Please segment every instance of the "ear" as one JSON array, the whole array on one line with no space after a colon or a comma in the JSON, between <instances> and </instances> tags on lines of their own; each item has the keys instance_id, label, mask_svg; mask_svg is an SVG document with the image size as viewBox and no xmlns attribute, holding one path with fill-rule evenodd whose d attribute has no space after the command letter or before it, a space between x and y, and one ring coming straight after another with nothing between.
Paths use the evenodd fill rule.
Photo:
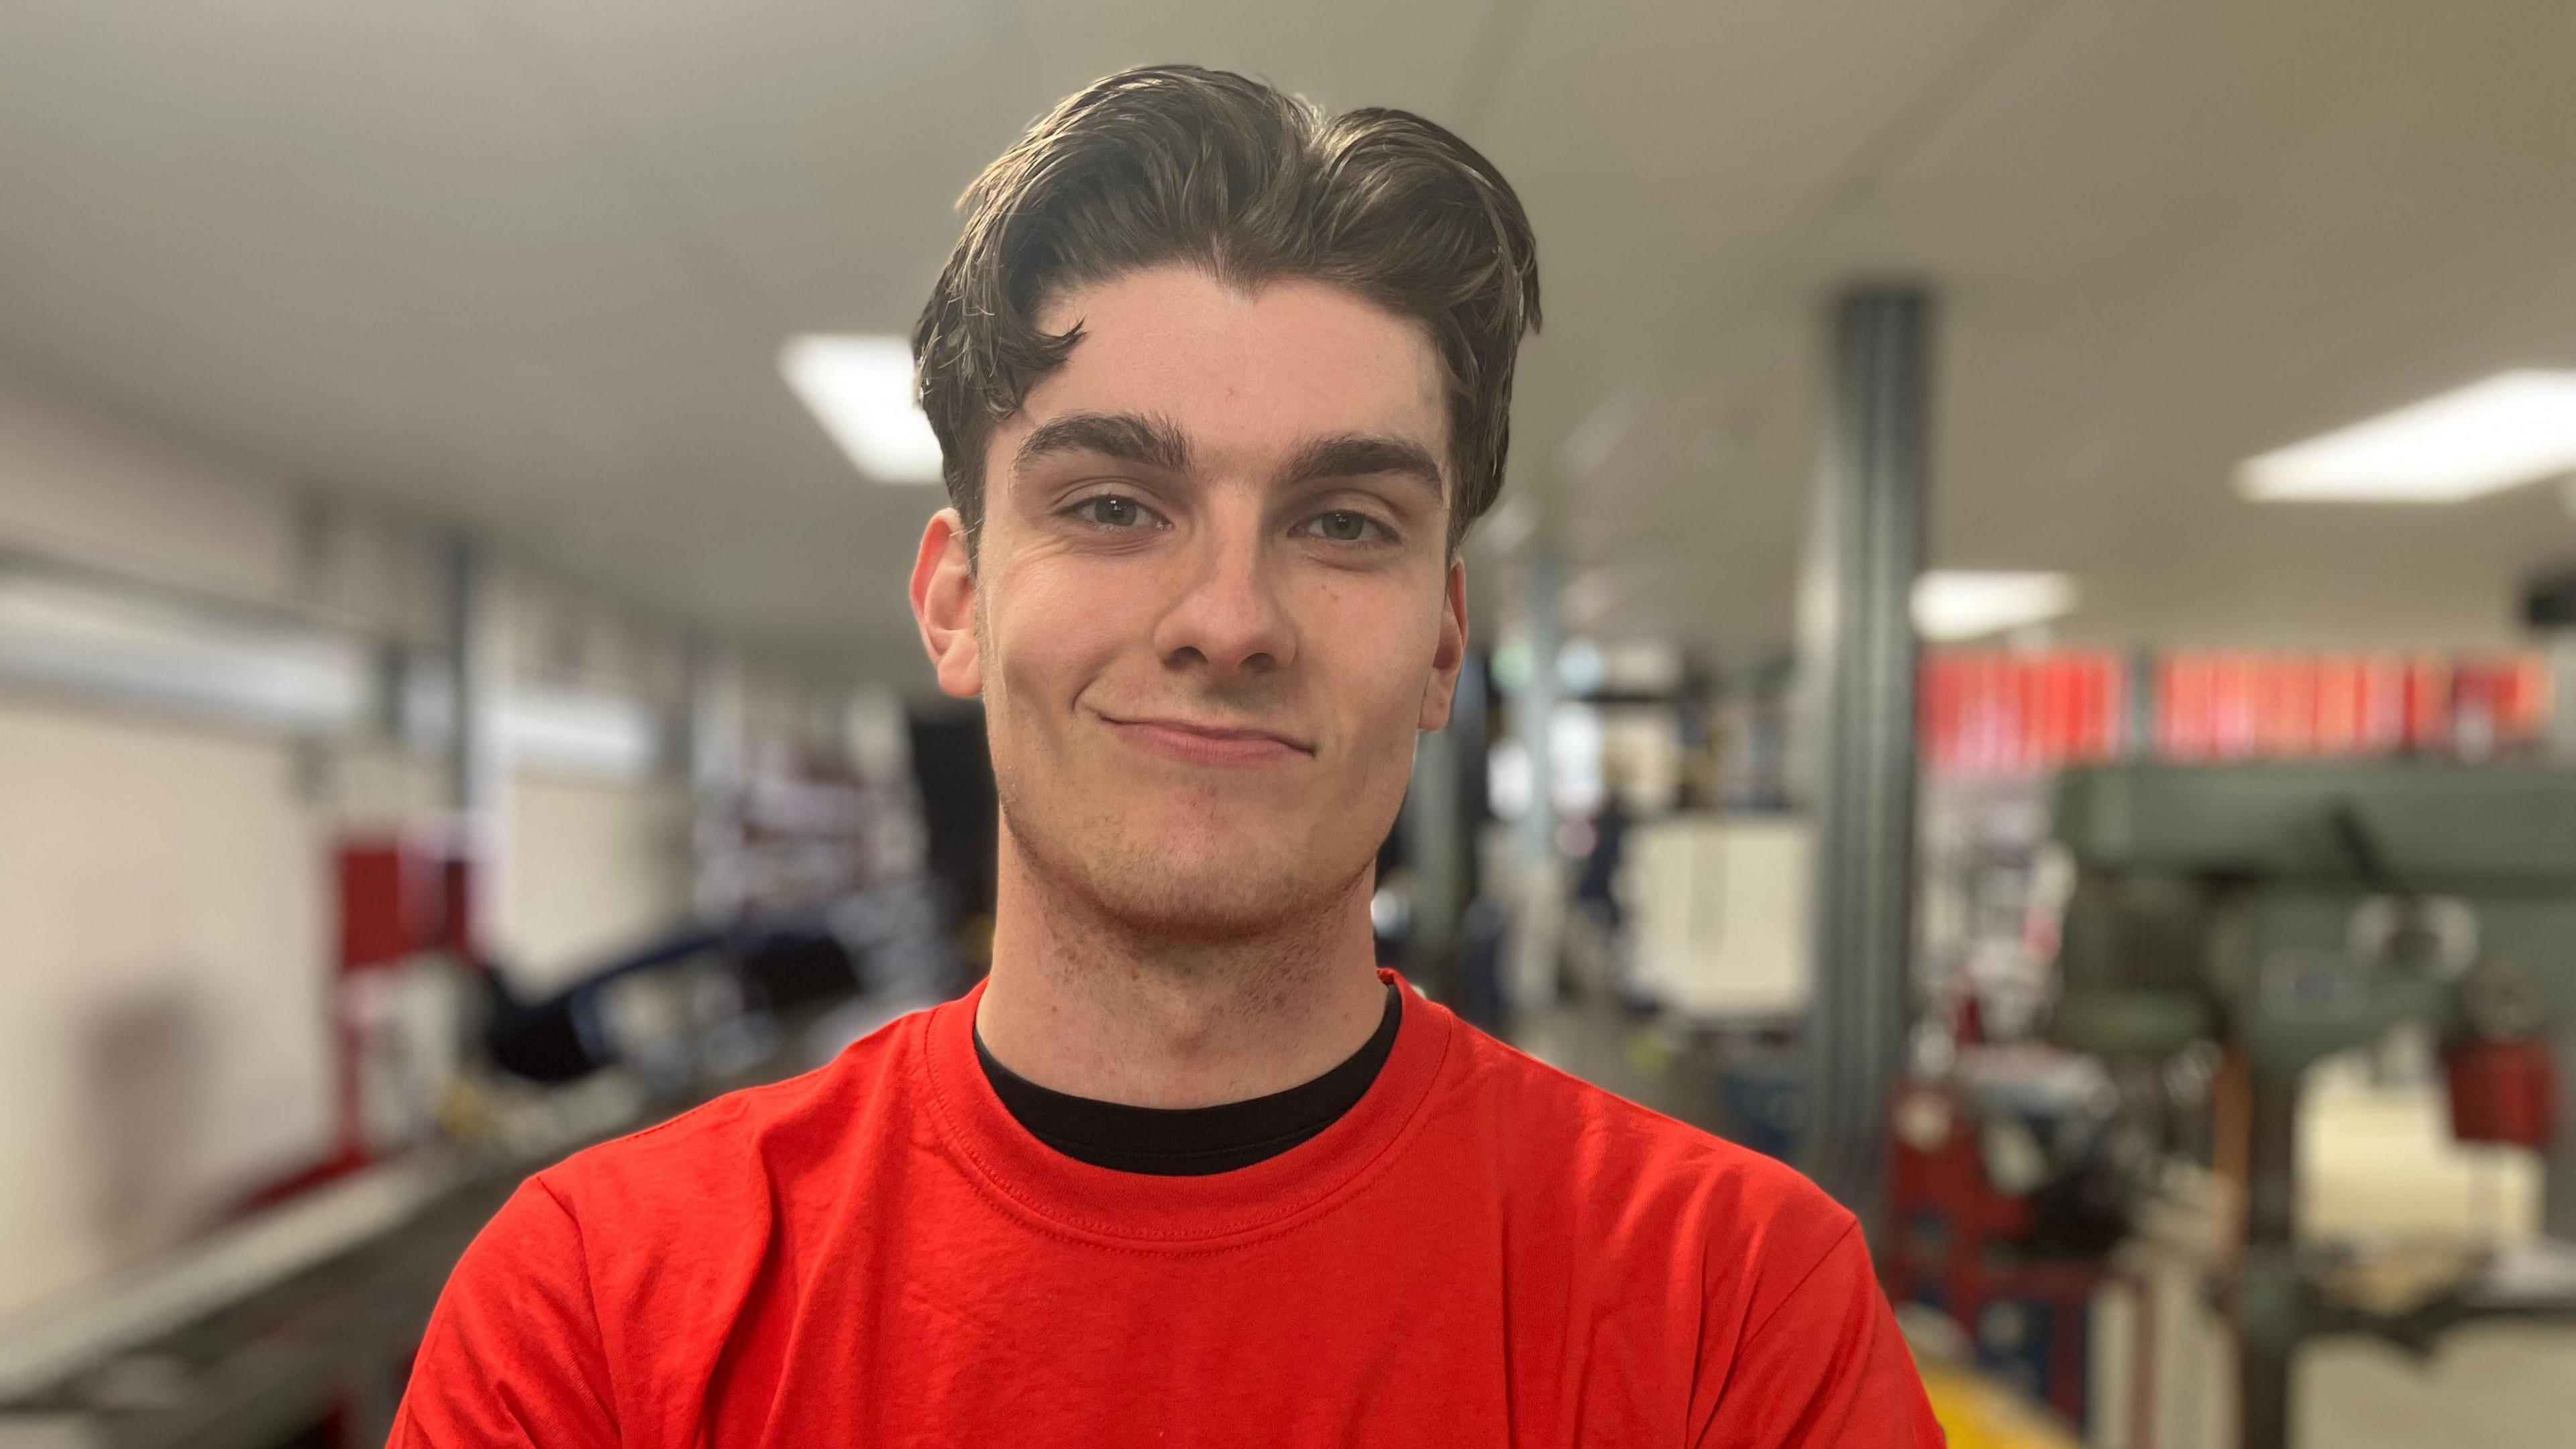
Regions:
<instances>
[{"instance_id":1,"label":"ear","mask_svg":"<svg viewBox=\"0 0 2576 1449\"><path fill-rule=\"evenodd\" d=\"M942 691L955 697L973 697L981 693L980 643L974 626L977 582L967 549L965 529L957 512L951 507L934 514L925 529L910 580L909 591L913 612Z\"/></svg>"},{"instance_id":2,"label":"ear","mask_svg":"<svg viewBox=\"0 0 2576 1449\"><path fill-rule=\"evenodd\" d=\"M1439 635L1432 664L1432 674L1426 684L1417 729L1436 730L1447 725L1468 638L1464 559L1451 559L1446 576Z\"/></svg>"}]
</instances>

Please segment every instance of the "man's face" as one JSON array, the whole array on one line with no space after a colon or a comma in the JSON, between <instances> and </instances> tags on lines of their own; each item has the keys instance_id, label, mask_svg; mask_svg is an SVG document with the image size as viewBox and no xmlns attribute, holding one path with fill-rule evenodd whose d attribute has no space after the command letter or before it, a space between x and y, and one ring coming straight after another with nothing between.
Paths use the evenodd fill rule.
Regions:
<instances>
[{"instance_id":1,"label":"man's face","mask_svg":"<svg viewBox=\"0 0 2576 1449\"><path fill-rule=\"evenodd\" d=\"M1447 552L1448 442L1440 369L1425 329L1329 284L1284 280L1242 293L1193 266L1149 268L1056 297L1039 319L1052 332L1080 324L1083 337L990 439L985 456L985 523L971 574L950 514L932 523L912 593L944 689L983 697L1006 831L1029 865L1139 928L1180 938L1236 936L1330 903L1360 881L1401 804L1418 730L1444 724L1464 643L1463 574Z\"/></svg>"}]
</instances>

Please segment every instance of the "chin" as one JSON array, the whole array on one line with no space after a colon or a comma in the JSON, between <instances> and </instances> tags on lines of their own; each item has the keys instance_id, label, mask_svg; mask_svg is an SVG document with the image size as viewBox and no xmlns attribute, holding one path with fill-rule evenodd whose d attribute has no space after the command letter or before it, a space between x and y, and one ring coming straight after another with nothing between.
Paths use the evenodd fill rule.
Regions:
<instances>
[{"instance_id":1,"label":"chin","mask_svg":"<svg viewBox=\"0 0 2576 1449\"><path fill-rule=\"evenodd\" d=\"M1176 941L1219 941L1256 937L1272 932L1301 914L1295 903L1240 877L1228 880L1211 877L1200 871L1183 871L1159 880L1141 880L1132 876L1084 882L1105 913L1141 936Z\"/></svg>"},{"instance_id":2,"label":"chin","mask_svg":"<svg viewBox=\"0 0 2576 1449\"><path fill-rule=\"evenodd\" d=\"M1330 905L1347 887L1360 865L1324 864L1292 844L1293 837L1237 838L1230 832L1179 830L1139 832L1117 847L1090 854L1087 890L1111 913L1139 929L1175 938L1214 938L1259 934Z\"/></svg>"},{"instance_id":3,"label":"chin","mask_svg":"<svg viewBox=\"0 0 2576 1449\"><path fill-rule=\"evenodd\" d=\"M1028 819L1005 803L1007 826L1030 865L1092 902L1105 915L1142 935L1178 940L1219 940L1262 935L1333 906L1369 867L1373 850L1345 860L1338 849L1319 850L1310 832L1273 812L1258 818L1212 820L1202 811L1140 811L1113 822L1095 818L1072 830L1049 830L1052 821Z\"/></svg>"}]
</instances>

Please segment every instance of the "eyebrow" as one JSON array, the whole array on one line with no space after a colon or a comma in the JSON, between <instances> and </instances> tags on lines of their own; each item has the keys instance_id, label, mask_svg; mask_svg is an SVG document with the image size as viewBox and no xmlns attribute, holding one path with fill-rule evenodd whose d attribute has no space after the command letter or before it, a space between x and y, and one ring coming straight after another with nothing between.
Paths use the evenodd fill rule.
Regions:
<instances>
[{"instance_id":1,"label":"eyebrow","mask_svg":"<svg viewBox=\"0 0 2576 1449\"><path fill-rule=\"evenodd\" d=\"M1330 479L1378 476L1411 477L1429 489L1436 503L1445 496L1442 475L1437 461L1429 451L1411 440L1391 436L1354 434L1321 438L1303 447L1289 465L1281 481L1289 486Z\"/></svg>"},{"instance_id":2,"label":"eyebrow","mask_svg":"<svg viewBox=\"0 0 2576 1449\"><path fill-rule=\"evenodd\" d=\"M1022 469L1048 457L1080 452L1175 473L1188 471L1191 452L1185 433L1169 419L1142 414L1084 412L1056 418L1035 428L1014 453L1015 466ZM1300 449L1281 474L1280 484L1292 487L1323 480L1395 475L1416 480L1431 492L1435 502L1446 496L1438 460L1422 445L1400 437L1369 434L1344 434L1315 439Z\"/></svg>"},{"instance_id":3,"label":"eyebrow","mask_svg":"<svg viewBox=\"0 0 2576 1449\"><path fill-rule=\"evenodd\" d=\"M1015 453L1015 466L1022 469L1046 457L1073 452L1084 452L1172 472L1185 472L1189 464L1189 451L1185 435L1168 419L1130 413L1075 413L1051 420L1033 430Z\"/></svg>"}]
</instances>

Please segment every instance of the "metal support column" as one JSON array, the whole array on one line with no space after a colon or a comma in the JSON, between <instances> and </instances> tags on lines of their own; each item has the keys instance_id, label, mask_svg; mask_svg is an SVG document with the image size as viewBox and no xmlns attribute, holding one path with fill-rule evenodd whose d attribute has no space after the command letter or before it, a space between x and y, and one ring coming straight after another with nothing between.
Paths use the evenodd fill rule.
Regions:
<instances>
[{"instance_id":1,"label":"metal support column","mask_svg":"<svg viewBox=\"0 0 2576 1449\"><path fill-rule=\"evenodd\" d=\"M506 618L498 603L488 557L477 544L461 537L450 542L446 555L447 610L450 647L446 658L448 695L452 708L446 766L447 801L465 857L472 862L467 900L476 940L489 940L500 919L509 765L502 716L510 681Z\"/></svg>"},{"instance_id":2,"label":"metal support column","mask_svg":"<svg viewBox=\"0 0 2576 1449\"><path fill-rule=\"evenodd\" d=\"M2294 1256L2299 1084L2296 1071L2276 1072L2257 1067L2252 1075L2247 1154L2248 1172L2243 1258L2238 1275L2236 1313L2239 1342L2239 1449L2285 1449L2292 1442L2293 1360L2303 1311L2301 1281Z\"/></svg>"},{"instance_id":3,"label":"metal support column","mask_svg":"<svg viewBox=\"0 0 2576 1449\"><path fill-rule=\"evenodd\" d=\"M1505 996L1513 1011L1533 1010L1554 999L1564 910L1564 885L1557 852L1552 729L1559 696L1557 662L1560 647L1561 563L1553 548L1543 543L1531 547L1523 562L1523 630L1529 653L1529 677L1513 702L1513 730L1528 762L1529 798L1518 828L1515 856L1517 910Z\"/></svg>"},{"instance_id":4,"label":"metal support column","mask_svg":"<svg viewBox=\"0 0 2576 1449\"><path fill-rule=\"evenodd\" d=\"M1523 630L1529 656L1529 677L1514 702L1514 734L1527 754L1530 788L1528 807L1519 823L1518 842L1523 863L1554 859L1556 818L1554 809L1552 728L1558 696L1557 657L1561 648L1560 608L1561 564L1552 547L1534 544L1523 562Z\"/></svg>"},{"instance_id":5,"label":"metal support column","mask_svg":"<svg viewBox=\"0 0 2576 1449\"><path fill-rule=\"evenodd\" d=\"M451 540L446 552L447 607L450 648L446 657L448 693L453 711L446 768L448 808L468 818L487 808L497 788L493 732L488 723L493 707L494 631L491 627L488 568L479 549L466 539Z\"/></svg>"},{"instance_id":6,"label":"metal support column","mask_svg":"<svg viewBox=\"0 0 2576 1449\"><path fill-rule=\"evenodd\" d=\"M745 707L742 669L734 655L701 642L692 646L688 655L683 759L692 799L693 902L701 919L729 920L746 906L747 887L736 839L745 771Z\"/></svg>"},{"instance_id":7,"label":"metal support column","mask_svg":"<svg viewBox=\"0 0 2576 1449\"><path fill-rule=\"evenodd\" d=\"M1806 1164L1812 1176L1876 1233L1883 1182L1883 1109L1906 1054L1915 852L1915 645L1909 602L1924 551L1930 303L1909 289L1859 289L1840 297L1833 315L1833 398L1817 501L1815 549L1802 622L1815 732L1808 749L1818 844L1815 929L1816 974L1810 1032L1812 1096Z\"/></svg>"}]
</instances>

